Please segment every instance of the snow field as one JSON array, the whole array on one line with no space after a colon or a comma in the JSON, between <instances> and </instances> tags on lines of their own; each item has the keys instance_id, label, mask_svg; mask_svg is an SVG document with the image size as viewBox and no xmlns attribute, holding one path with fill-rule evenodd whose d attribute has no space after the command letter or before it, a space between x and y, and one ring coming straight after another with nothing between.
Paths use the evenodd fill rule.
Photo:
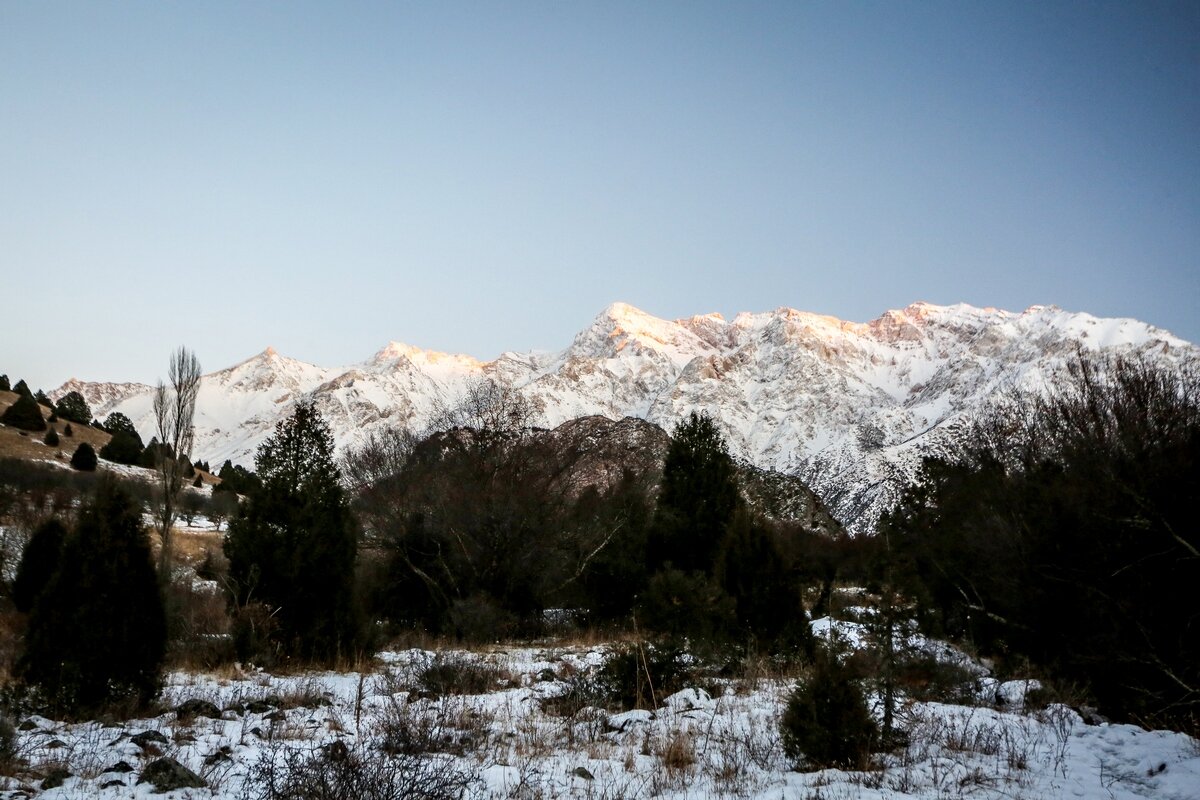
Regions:
<instances>
[{"instance_id":1,"label":"snow field","mask_svg":"<svg viewBox=\"0 0 1200 800\"><path fill-rule=\"evenodd\" d=\"M553 715L542 703L566 692L570 676L587 674L604 662L606 648L518 648L483 653L407 651L380 654L381 667L371 672L276 675L261 672L169 675L161 706L169 710L188 700L205 700L224 710L219 718L177 719L174 711L118 724L60 722L33 716L18 733L18 750L30 769L0 785L6 798L36 789L39 775L58 765L73 773L59 786L38 795L47 798L140 798L156 796L152 785L135 783L144 765L164 755L174 758L206 779L207 789L177 789L166 795L175 798L235 798L254 795L246 780L263 758L281 763L289 752L316 754L323 745L341 741L353 752L413 751L468 778L467 798L547 797L783 798L1163 798L1183 800L1200 796L1200 746L1185 735L1120 725L1087 725L1072 709L1056 704L1032 713L931 702L903 702L897 718L908 744L878 758L877 767L867 772L794 772L783 752L778 725L793 680L772 678L720 680L659 699L658 710L614 713L588 706L567 717ZM496 688L470 696L419 691L418 675L438 658L482 668ZM1018 707L1023 685L983 682L979 688L1009 696L1009 708ZM132 737L149 730L163 734L160 742L138 744ZM134 769L124 773L108 771L123 760Z\"/></svg>"}]
</instances>

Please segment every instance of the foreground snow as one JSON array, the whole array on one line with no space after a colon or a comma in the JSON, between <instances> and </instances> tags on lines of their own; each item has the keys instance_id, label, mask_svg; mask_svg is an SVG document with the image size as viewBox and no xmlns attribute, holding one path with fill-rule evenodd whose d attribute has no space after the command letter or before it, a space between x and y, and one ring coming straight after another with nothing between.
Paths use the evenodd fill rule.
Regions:
<instances>
[{"instance_id":1,"label":"foreground snow","mask_svg":"<svg viewBox=\"0 0 1200 800\"><path fill-rule=\"evenodd\" d=\"M565 693L572 676L585 675L604 661L605 648L516 648L481 654L457 653L452 658L490 665L501 680L494 692L469 696L423 696L413 691L416 676L436 655L418 650L381 654L382 667L371 673L313 673L295 676L170 674L163 705L171 709L188 700L205 700L225 710L221 719L179 720L174 712L118 724L66 724L34 716L18 734L19 752L31 765L22 777L4 779L2 797L29 796L52 767L65 767L72 775L39 797L161 797L149 783L136 783L146 764L169 755L203 777L209 788L173 790L166 797L247 797L247 777L264 758L282 762L290 750L314 755L323 746L340 740L353 752L375 753L391 731L402 730L442 752L421 757L463 775L471 798L529 797L994 798L1194 798L1200 795L1200 746L1187 736L1124 725L1089 725L1065 705L1026 714L986 707L914 702L905 706L900 719L911 740L906 748L882 757L878 769L867 772L793 772L783 752L777 725L791 683L771 679L739 680L692 689L659 699L659 710L614 714L587 707L566 718L543 711L543 701ZM991 685L990 695L1000 692L1019 705L1020 687ZM162 733L162 741L137 743L133 738L147 730ZM122 761L133 770L110 771Z\"/></svg>"}]
</instances>

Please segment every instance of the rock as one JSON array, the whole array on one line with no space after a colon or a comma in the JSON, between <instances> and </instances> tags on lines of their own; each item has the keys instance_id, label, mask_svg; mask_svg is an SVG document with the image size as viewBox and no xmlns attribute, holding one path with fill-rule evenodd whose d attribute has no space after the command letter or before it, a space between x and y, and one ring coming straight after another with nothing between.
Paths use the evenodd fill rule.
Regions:
<instances>
[{"instance_id":1,"label":"rock","mask_svg":"<svg viewBox=\"0 0 1200 800\"><path fill-rule=\"evenodd\" d=\"M693 710L712 708L715 704L707 692L701 689L688 688L664 698L663 705L675 712L680 713Z\"/></svg>"},{"instance_id":2,"label":"rock","mask_svg":"<svg viewBox=\"0 0 1200 800\"><path fill-rule=\"evenodd\" d=\"M581 766L576 768L572 771L572 775L589 781L594 780L593 774L584 767Z\"/></svg>"},{"instance_id":3,"label":"rock","mask_svg":"<svg viewBox=\"0 0 1200 800\"><path fill-rule=\"evenodd\" d=\"M67 777L71 777L71 773L67 770L60 767L49 769L42 782L41 787L42 791L62 786Z\"/></svg>"},{"instance_id":4,"label":"rock","mask_svg":"<svg viewBox=\"0 0 1200 800\"><path fill-rule=\"evenodd\" d=\"M245 710L249 713L263 714L274 710L277 706L270 703L264 700L256 700L246 703Z\"/></svg>"},{"instance_id":5,"label":"rock","mask_svg":"<svg viewBox=\"0 0 1200 800\"><path fill-rule=\"evenodd\" d=\"M640 725L647 725L653 720L653 713L647 710L638 709L609 716L606 722L606 727L611 731L624 732Z\"/></svg>"},{"instance_id":6,"label":"rock","mask_svg":"<svg viewBox=\"0 0 1200 800\"><path fill-rule=\"evenodd\" d=\"M133 767L125 761L121 760L105 771L107 773L128 773L133 771Z\"/></svg>"},{"instance_id":7,"label":"rock","mask_svg":"<svg viewBox=\"0 0 1200 800\"><path fill-rule=\"evenodd\" d=\"M172 758L160 758L147 766L142 773L138 783L151 783L159 793L181 788L204 788L208 785L202 778Z\"/></svg>"},{"instance_id":8,"label":"rock","mask_svg":"<svg viewBox=\"0 0 1200 800\"><path fill-rule=\"evenodd\" d=\"M17 726L18 731L27 731L36 730L39 726L31 719L26 719Z\"/></svg>"},{"instance_id":9,"label":"rock","mask_svg":"<svg viewBox=\"0 0 1200 800\"><path fill-rule=\"evenodd\" d=\"M271 722L281 722L285 720L287 716L285 711L281 710L277 710L265 715L264 719Z\"/></svg>"},{"instance_id":10,"label":"rock","mask_svg":"<svg viewBox=\"0 0 1200 800\"><path fill-rule=\"evenodd\" d=\"M131 741L144 749L152 743L159 744L167 744L168 740L165 735L156 730L148 730L131 736Z\"/></svg>"},{"instance_id":11,"label":"rock","mask_svg":"<svg viewBox=\"0 0 1200 800\"><path fill-rule=\"evenodd\" d=\"M542 669L537 675L536 679L541 682L554 681L558 680L558 677L554 670L549 668Z\"/></svg>"},{"instance_id":12,"label":"rock","mask_svg":"<svg viewBox=\"0 0 1200 800\"><path fill-rule=\"evenodd\" d=\"M212 766L219 763L232 760L231 755L232 751L229 745L224 745L212 753L204 759L204 766Z\"/></svg>"},{"instance_id":13,"label":"rock","mask_svg":"<svg viewBox=\"0 0 1200 800\"><path fill-rule=\"evenodd\" d=\"M190 719L198 717L213 719L221 719L222 714L219 708L211 702L200 699L191 699L178 706L175 710L178 719Z\"/></svg>"},{"instance_id":14,"label":"rock","mask_svg":"<svg viewBox=\"0 0 1200 800\"><path fill-rule=\"evenodd\" d=\"M124 782L118 779L113 779L101 784L100 788L103 789L118 787L123 787L127 785Z\"/></svg>"}]
</instances>

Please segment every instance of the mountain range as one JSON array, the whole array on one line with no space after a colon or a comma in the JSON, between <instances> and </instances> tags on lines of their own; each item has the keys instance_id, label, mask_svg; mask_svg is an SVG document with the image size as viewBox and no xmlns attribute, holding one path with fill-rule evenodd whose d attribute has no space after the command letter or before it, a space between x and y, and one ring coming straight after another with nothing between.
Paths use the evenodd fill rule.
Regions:
<instances>
[{"instance_id":1,"label":"mountain range","mask_svg":"<svg viewBox=\"0 0 1200 800\"><path fill-rule=\"evenodd\" d=\"M866 533L914 475L922 456L944 452L994 397L1009 391L1043 391L1052 386L1077 351L1150 358L1176 370L1200 365L1200 348L1153 326L1130 319L1106 319L1039 305L1018 313L966 305L940 306L918 302L862 324L786 308L725 319L716 313L667 322L620 302L601 311L562 351L505 354L488 362L392 342L364 361L341 367L320 367L289 358L270 348L232 367L205 375L198 398L194 457L216 465L228 458L251 467L256 448L300 400L312 399L328 421L339 448L352 444L374 429L397 425L424 432L477 382L486 379L520 392L540 409L541 424L549 428L585 416L644 418L668 429L692 411L706 412L719 422L734 455L750 464L800 477L851 532ZM130 418L147 441L154 432L150 387L143 384L87 382L71 379L50 396L80 390L99 419L117 410Z\"/></svg>"}]
</instances>

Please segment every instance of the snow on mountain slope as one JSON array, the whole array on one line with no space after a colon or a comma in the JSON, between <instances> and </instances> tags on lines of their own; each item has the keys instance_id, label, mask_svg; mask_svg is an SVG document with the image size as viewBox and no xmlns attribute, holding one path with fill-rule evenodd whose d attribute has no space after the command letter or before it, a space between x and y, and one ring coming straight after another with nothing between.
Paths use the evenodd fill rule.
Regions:
<instances>
[{"instance_id":1,"label":"snow on mountain slope","mask_svg":"<svg viewBox=\"0 0 1200 800\"><path fill-rule=\"evenodd\" d=\"M764 313L742 313L730 322L715 314L674 321L661 320L618 302L603 311L560 353L506 353L491 363L392 342L364 362L341 368L322 368L284 357L270 348L245 362L205 377L198 400L196 456L217 464L228 458L251 466L255 450L299 399L311 397L328 420L340 448L378 426L405 425L421 431L460 399L473 382L486 378L515 388L541 405L544 424L551 427L583 415L640 416L668 428L691 411L706 411L720 421L736 454L757 465L800 475L853 531L865 532L893 501L924 455L939 452L952 442L957 428L1000 392L1012 389L1039 391L1051 386L1076 348L1115 354L1142 354L1175 368L1200 362L1200 349L1161 330L1131 319L1105 319L1038 305L1022 312L917 303L864 324L784 308ZM70 382L54 393L81 390L99 418L117 409L128 415L148 440L153 431L149 386Z\"/></svg>"}]
</instances>

